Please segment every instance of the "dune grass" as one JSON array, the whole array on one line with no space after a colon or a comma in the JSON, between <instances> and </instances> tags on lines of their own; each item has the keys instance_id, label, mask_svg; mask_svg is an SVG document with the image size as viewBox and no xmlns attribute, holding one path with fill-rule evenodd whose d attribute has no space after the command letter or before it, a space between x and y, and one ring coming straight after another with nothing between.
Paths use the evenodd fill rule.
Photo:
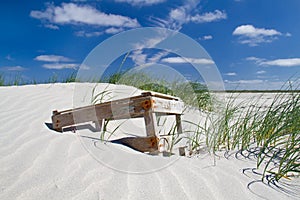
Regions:
<instances>
[{"instance_id":1,"label":"dune grass","mask_svg":"<svg viewBox=\"0 0 300 200\"><path fill-rule=\"evenodd\" d=\"M188 105L205 110L212 110L212 98L207 87L201 83L197 82L184 82L176 80L169 82L162 79L155 78L151 77L147 74L141 72L129 73L123 72L119 72L110 75L100 80L100 82L103 82L115 84L121 84L135 87L144 90L157 92L170 95L179 97Z\"/></svg>"},{"instance_id":2,"label":"dune grass","mask_svg":"<svg viewBox=\"0 0 300 200\"><path fill-rule=\"evenodd\" d=\"M0 74L0 86L4 86L5 84L5 79L3 74Z\"/></svg>"},{"instance_id":3,"label":"dune grass","mask_svg":"<svg viewBox=\"0 0 300 200\"><path fill-rule=\"evenodd\" d=\"M222 150L238 150L240 151L249 150L253 147L258 147L259 151L257 155L257 168L263 167L263 178L269 176L269 181L273 180L277 181L282 178L289 178L295 176L299 176L300 172L300 93L294 90L287 90L287 93L278 93L269 105L265 102L260 102L261 96L256 99L248 100L241 103L236 102L238 96L230 96L220 113L212 112L207 115L204 125L194 124L198 127L195 131L193 137L190 138L193 150L198 148L202 144L203 147L204 143L212 153Z\"/></svg>"}]
</instances>

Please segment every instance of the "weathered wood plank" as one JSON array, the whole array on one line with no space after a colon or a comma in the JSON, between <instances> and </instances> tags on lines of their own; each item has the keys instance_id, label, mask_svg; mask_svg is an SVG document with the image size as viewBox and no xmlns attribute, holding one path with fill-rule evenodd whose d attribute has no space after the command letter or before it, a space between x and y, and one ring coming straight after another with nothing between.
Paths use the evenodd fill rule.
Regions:
<instances>
[{"instance_id":1,"label":"weathered wood plank","mask_svg":"<svg viewBox=\"0 0 300 200\"><path fill-rule=\"evenodd\" d=\"M184 109L184 103L181 101L179 101L164 99L156 97L152 97L153 103L153 112L167 113L170 114L182 114Z\"/></svg>"},{"instance_id":2,"label":"weathered wood plank","mask_svg":"<svg viewBox=\"0 0 300 200\"><path fill-rule=\"evenodd\" d=\"M125 119L130 118L143 117L143 113L147 111L143 107L143 103L146 101L150 101L151 97L144 97L138 98L134 97L134 98L123 99L105 103L88 106L83 107L69 110L60 112L55 112L52 117L53 129L57 130L63 127L72 125L82 123L93 121L98 121L104 119Z\"/></svg>"},{"instance_id":3,"label":"weathered wood plank","mask_svg":"<svg viewBox=\"0 0 300 200\"><path fill-rule=\"evenodd\" d=\"M147 136L155 136L156 134L157 127L156 126L156 118L155 113L151 112L152 111L148 111L144 113L144 119L145 123L146 131Z\"/></svg>"},{"instance_id":4,"label":"weathered wood plank","mask_svg":"<svg viewBox=\"0 0 300 200\"><path fill-rule=\"evenodd\" d=\"M156 92L151 91L147 91L140 94L143 96L148 96L157 97L170 100L180 100L180 98L169 95Z\"/></svg>"}]
</instances>

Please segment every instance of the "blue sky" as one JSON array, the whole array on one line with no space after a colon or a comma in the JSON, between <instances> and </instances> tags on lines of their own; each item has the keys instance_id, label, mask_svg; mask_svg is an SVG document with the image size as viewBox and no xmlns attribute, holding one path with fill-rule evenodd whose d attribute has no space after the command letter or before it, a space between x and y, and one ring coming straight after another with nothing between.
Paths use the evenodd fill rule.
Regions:
<instances>
[{"instance_id":1,"label":"blue sky","mask_svg":"<svg viewBox=\"0 0 300 200\"><path fill-rule=\"evenodd\" d=\"M143 27L160 27L175 30L187 35L203 46L218 67L227 89L237 88L244 89L278 89L292 76L300 77L300 0L294 0L203 0L103 0L94 1L82 0L60 1L23 1L5 0L0 2L0 24L1 28L0 37L0 74L4 74L7 79L12 79L16 76L21 76L24 81L47 81L51 77L57 75L62 78L77 70L89 52L101 42L114 35L125 31ZM129 55L130 65L140 65L149 62L150 58L146 51L135 51ZM156 54L155 61L164 61L169 64L183 64L177 59L168 59L167 55L161 52Z\"/></svg>"}]
</instances>

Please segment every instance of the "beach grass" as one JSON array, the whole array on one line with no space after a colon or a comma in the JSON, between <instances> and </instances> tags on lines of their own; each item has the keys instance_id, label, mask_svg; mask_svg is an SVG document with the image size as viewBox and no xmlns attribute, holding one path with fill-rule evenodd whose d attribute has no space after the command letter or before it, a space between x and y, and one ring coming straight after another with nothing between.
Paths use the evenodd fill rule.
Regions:
<instances>
[{"instance_id":1,"label":"beach grass","mask_svg":"<svg viewBox=\"0 0 300 200\"><path fill-rule=\"evenodd\" d=\"M0 74L0 86L4 86L5 84L5 79L3 74Z\"/></svg>"},{"instance_id":2,"label":"beach grass","mask_svg":"<svg viewBox=\"0 0 300 200\"><path fill-rule=\"evenodd\" d=\"M273 180L277 181L282 178L287 178L299 176L300 172L300 93L296 91L287 89L285 93L278 93L269 105L265 102L259 102L262 98L263 94L256 99L246 100L240 103L236 102L238 96L231 95L219 113L211 112L206 116L205 124L194 124L197 128L194 132L193 137L190 138L192 147L190 148L194 150L204 145L204 141L210 152L215 153L221 150L229 151L230 150L249 150L254 147L258 147L259 151L256 156L257 158L257 168L263 168L263 174L262 178L268 177L269 181Z\"/></svg>"},{"instance_id":3,"label":"beach grass","mask_svg":"<svg viewBox=\"0 0 300 200\"><path fill-rule=\"evenodd\" d=\"M116 84L121 84L135 87L142 90L152 91L174 96L181 98L186 104L194 107L206 110L212 110L212 98L209 92L207 87L201 83L197 82L185 82L177 80L167 81L161 78L154 78L145 73L141 72L129 73L123 72L119 72L111 75L107 77L102 79L101 82Z\"/></svg>"}]
</instances>

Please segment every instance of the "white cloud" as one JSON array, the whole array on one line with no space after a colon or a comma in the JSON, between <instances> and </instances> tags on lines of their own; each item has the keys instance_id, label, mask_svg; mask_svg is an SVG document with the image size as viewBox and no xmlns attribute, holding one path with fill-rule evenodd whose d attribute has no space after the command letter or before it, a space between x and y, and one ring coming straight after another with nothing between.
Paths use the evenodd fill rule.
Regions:
<instances>
[{"instance_id":1,"label":"white cloud","mask_svg":"<svg viewBox=\"0 0 300 200\"><path fill-rule=\"evenodd\" d=\"M75 32L75 35L79 37L95 37L99 36L103 34L103 32L97 31L92 32L78 31L79 32Z\"/></svg>"},{"instance_id":2,"label":"white cloud","mask_svg":"<svg viewBox=\"0 0 300 200\"><path fill-rule=\"evenodd\" d=\"M133 62L137 65L141 65L145 64L147 59L147 55L142 52L144 51L140 50L135 50L137 51L133 51L131 55L129 55L129 58L131 58Z\"/></svg>"},{"instance_id":3,"label":"white cloud","mask_svg":"<svg viewBox=\"0 0 300 200\"><path fill-rule=\"evenodd\" d=\"M122 28L118 28L112 27L107 29L106 28L105 33L110 34L114 34L124 31L124 29Z\"/></svg>"},{"instance_id":4,"label":"white cloud","mask_svg":"<svg viewBox=\"0 0 300 200\"><path fill-rule=\"evenodd\" d=\"M234 76L238 75L234 72L228 72L230 73L226 73L223 75L230 76Z\"/></svg>"},{"instance_id":5,"label":"white cloud","mask_svg":"<svg viewBox=\"0 0 300 200\"><path fill-rule=\"evenodd\" d=\"M252 56L251 57L247 57L246 60L251 61L261 61L262 59Z\"/></svg>"},{"instance_id":6,"label":"white cloud","mask_svg":"<svg viewBox=\"0 0 300 200\"><path fill-rule=\"evenodd\" d=\"M287 59L280 59L265 61L260 62L259 64L261 65L276 66L285 67L289 67L300 66L300 58L289 58Z\"/></svg>"},{"instance_id":7,"label":"white cloud","mask_svg":"<svg viewBox=\"0 0 300 200\"><path fill-rule=\"evenodd\" d=\"M265 74L267 72L263 70L259 70L261 71L257 71L256 74Z\"/></svg>"},{"instance_id":8,"label":"white cloud","mask_svg":"<svg viewBox=\"0 0 300 200\"><path fill-rule=\"evenodd\" d=\"M202 64L214 64L214 61L210 59L202 58L191 58L175 57L167 57L169 58L164 58L161 60L162 62L178 64L183 63Z\"/></svg>"},{"instance_id":9,"label":"white cloud","mask_svg":"<svg viewBox=\"0 0 300 200\"><path fill-rule=\"evenodd\" d=\"M235 84L257 84L265 82L262 80L256 79L252 79L254 80L243 80L231 81L227 80L223 81L226 83Z\"/></svg>"},{"instance_id":10,"label":"white cloud","mask_svg":"<svg viewBox=\"0 0 300 200\"><path fill-rule=\"evenodd\" d=\"M80 70L90 70L92 68L90 66L83 64L81 65L80 66Z\"/></svg>"},{"instance_id":11,"label":"white cloud","mask_svg":"<svg viewBox=\"0 0 300 200\"><path fill-rule=\"evenodd\" d=\"M252 25L240 25L242 26L238 26L233 32L233 35L240 36L240 41L238 41L242 44L247 44L250 46L256 46L260 43L269 43L278 38L276 37L282 35L282 33L274 29L257 28Z\"/></svg>"},{"instance_id":12,"label":"white cloud","mask_svg":"<svg viewBox=\"0 0 300 200\"><path fill-rule=\"evenodd\" d=\"M162 57L164 57L168 55L170 53L167 51L161 51L157 53L153 56L148 59L149 62L151 63L155 63L160 61Z\"/></svg>"},{"instance_id":13,"label":"white cloud","mask_svg":"<svg viewBox=\"0 0 300 200\"><path fill-rule=\"evenodd\" d=\"M133 6L150 6L156 4L162 3L166 1L167 0L115 0L115 2L119 2L122 3L124 2L132 5Z\"/></svg>"},{"instance_id":14,"label":"white cloud","mask_svg":"<svg viewBox=\"0 0 300 200\"><path fill-rule=\"evenodd\" d=\"M191 15L191 13L196 6L200 2L196 0L189 0L182 6L172 9L169 14L169 19L167 20L159 20L159 25L163 24L169 28L171 28L179 30L183 24L191 22L196 23L206 23L218 21L225 19L227 19L227 14L223 11L216 10L213 12L209 12L201 14Z\"/></svg>"},{"instance_id":15,"label":"white cloud","mask_svg":"<svg viewBox=\"0 0 300 200\"><path fill-rule=\"evenodd\" d=\"M169 14L170 18L178 22L183 22L187 21L187 14L185 9L183 8L185 7L181 7L171 10Z\"/></svg>"},{"instance_id":16,"label":"white cloud","mask_svg":"<svg viewBox=\"0 0 300 200\"><path fill-rule=\"evenodd\" d=\"M121 26L120 28L110 27L103 31L93 31L89 32L83 31L79 31L75 32L75 35L79 37L97 37L104 34L104 33L107 34L114 34L124 31L124 30Z\"/></svg>"},{"instance_id":17,"label":"white cloud","mask_svg":"<svg viewBox=\"0 0 300 200\"><path fill-rule=\"evenodd\" d=\"M45 24L44 26L47 28L55 30L58 30L60 28L58 26L51 24Z\"/></svg>"},{"instance_id":18,"label":"white cloud","mask_svg":"<svg viewBox=\"0 0 300 200\"><path fill-rule=\"evenodd\" d=\"M197 23L204 23L218 21L223 19L227 19L227 14L223 11L215 10L214 12L210 12L206 13L200 15L198 14L194 16L190 17L190 21Z\"/></svg>"},{"instance_id":19,"label":"white cloud","mask_svg":"<svg viewBox=\"0 0 300 200\"><path fill-rule=\"evenodd\" d=\"M293 35L290 33L286 33L285 36L287 37L291 37Z\"/></svg>"},{"instance_id":20,"label":"white cloud","mask_svg":"<svg viewBox=\"0 0 300 200\"><path fill-rule=\"evenodd\" d=\"M205 35L207 36L203 36L203 40L210 40L214 38L210 35Z\"/></svg>"},{"instance_id":21,"label":"white cloud","mask_svg":"<svg viewBox=\"0 0 300 200\"><path fill-rule=\"evenodd\" d=\"M211 35L205 35L201 37L199 37L199 40L209 40L213 39L213 36Z\"/></svg>"},{"instance_id":22,"label":"white cloud","mask_svg":"<svg viewBox=\"0 0 300 200\"><path fill-rule=\"evenodd\" d=\"M164 27L169 28L176 30L180 30L182 27L182 25L190 21L190 14L192 11L192 10L196 8L199 2L199 0L186 0L184 4L183 5L176 8L172 9L169 13L168 19L164 20L160 19L158 19L158 23L159 25Z\"/></svg>"},{"instance_id":23,"label":"white cloud","mask_svg":"<svg viewBox=\"0 0 300 200\"><path fill-rule=\"evenodd\" d=\"M36 57L35 56L34 60L46 62L69 62L73 60L71 59L63 56L55 55L40 55Z\"/></svg>"},{"instance_id":24,"label":"white cloud","mask_svg":"<svg viewBox=\"0 0 300 200\"><path fill-rule=\"evenodd\" d=\"M44 64L43 67L47 69L75 69L79 66L77 64L69 63L52 63L48 64Z\"/></svg>"},{"instance_id":25,"label":"white cloud","mask_svg":"<svg viewBox=\"0 0 300 200\"><path fill-rule=\"evenodd\" d=\"M112 14L107 14L100 11L90 6L86 5L79 5L72 3L62 3L61 6L55 6L52 4L47 4L47 9L44 11L37 11L35 10L30 12L31 17L49 22L53 24L75 24L73 25L83 24L97 26L106 26L123 27L132 28L140 26L137 20L124 16Z\"/></svg>"},{"instance_id":26,"label":"white cloud","mask_svg":"<svg viewBox=\"0 0 300 200\"><path fill-rule=\"evenodd\" d=\"M249 61L253 61L257 64L263 66L270 66L287 67L291 67L300 66L300 58L289 58L281 59L269 60L262 58L252 57L248 57L245 59Z\"/></svg>"},{"instance_id":27,"label":"white cloud","mask_svg":"<svg viewBox=\"0 0 300 200\"><path fill-rule=\"evenodd\" d=\"M8 71L22 71L27 70L27 69L21 66L7 66L9 67L4 67L1 69Z\"/></svg>"},{"instance_id":28,"label":"white cloud","mask_svg":"<svg viewBox=\"0 0 300 200\"><path fill-rule=\"evenodd\" d=\"M249 61L253 61L257 64L259 64L265 61L267 59L262 58L258 58L253 56L251 57L247 57L246 60Z\"/></svg>"},{"instance_id":29,"label":"white cloud","mask_svg":"<svg viewBox=\"0 0 300 200\"><path fill-rule=\"evenodd\" d=\"M165 39L171 35L167 32L169 31L161 30L159 31L158 31L151 37L145 37L143 40L136 43L132 44L132 48L137 50L130 52L132 53L128 56L136 63L134 64L139 65L146 64L148 61L153 63L154 59L159 59L157 58L149 57L149 55L144 53L143 50L143 49L148 48L154 48L157 44L161 42Z\"/></svg>"}]
</instances>

